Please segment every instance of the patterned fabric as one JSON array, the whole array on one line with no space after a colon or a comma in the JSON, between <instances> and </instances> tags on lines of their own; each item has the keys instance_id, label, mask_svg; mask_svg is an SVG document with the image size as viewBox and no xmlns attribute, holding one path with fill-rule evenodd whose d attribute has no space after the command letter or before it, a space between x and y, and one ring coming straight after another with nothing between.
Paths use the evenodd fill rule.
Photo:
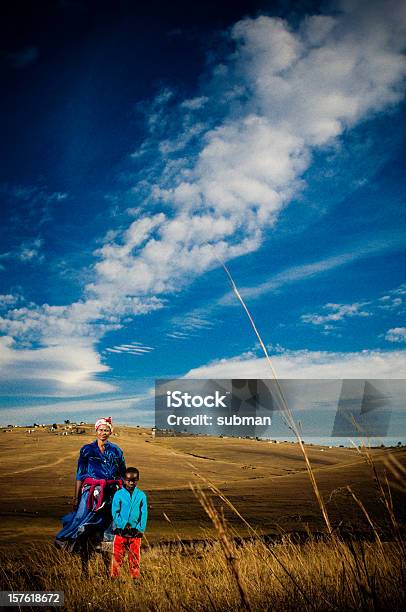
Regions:
<instances>
[{"instance_id":1,"label":"patterned fabric","mask_svg":"<svg viewBox=\"0 0 406 612\"><path fill-rule=\"evenodd\" d=\"M108 480L87 478L83 481L83 485L90 485L90 489L88 498L87 503L87 508L90 509L99 510L105 500L105 492L106 488L116 485L120 488L122 487L122 480ZM96 499L96 505L94 508L94 502Z\"/></svg>"},{"instance_id":2,"label":"patterned fabric","mask_svg":"<svg viewBox=\"0 0 406 612\"><path fill-rule=\"evenodd\" d=\"M102 425L107 425L110 429L110 431L113 431L112 418L113 417L109 417L105 418L102 418L97 420L95 424L95 431Z\"/></svg>"},{"instance_id":3,"label":"patterned fabric","mask_svg":"<svg viewBox=\"0 0 406 612\"><path fill-rule=\"evenodd\" d=\"M108 442L105 443L105 449L103 453L100 450L97 441L95 441L82 447L80 452L77 469L76 480L83 480L86 478L112 480L125 477L125 462L122 450L115 444Z\"/></svg>"}]
</instances>

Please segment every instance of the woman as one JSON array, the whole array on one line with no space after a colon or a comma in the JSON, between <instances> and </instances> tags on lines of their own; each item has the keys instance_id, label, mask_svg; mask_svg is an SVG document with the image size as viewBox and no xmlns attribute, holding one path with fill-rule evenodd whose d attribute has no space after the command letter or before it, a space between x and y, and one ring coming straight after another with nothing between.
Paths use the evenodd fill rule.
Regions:
<instances>
[{"instance_id":1,"label":"woman","mask_svg":"<svg viewBox=\"0 0 406 612\"><path fill-rule=\"evenodd\" d=\"M88 559L91 552L95 546L105 540L112 539L111 528L111 500L116 490L121 487L126 468L123 452L117 445L110 443L108 439L113 431L112 421L111 417L96 420L95 429L97 438L94 442L85 445L81 448L79 457L76 477L75 496L73 502L73 511L62 518L63 529L56 536L55 545L71 552L79 552L82 556L82 560Z\"/></svg>"}]
</instances>

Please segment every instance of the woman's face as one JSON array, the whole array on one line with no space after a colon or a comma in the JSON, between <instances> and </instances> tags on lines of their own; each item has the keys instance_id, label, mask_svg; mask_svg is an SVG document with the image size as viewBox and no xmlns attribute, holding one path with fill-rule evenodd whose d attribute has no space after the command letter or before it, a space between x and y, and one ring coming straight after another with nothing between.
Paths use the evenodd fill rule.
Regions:
<instances>
[{"instance_id":1,"label":"woman's face","mask_svg":"<svg viewBox=\"0 0 406 612\"><path fill-rule=\"evenodd\" d=\"M108 439L111 434L111 429L106 425L100 425L97 430L96 434L98 439L102 442L104 442Z\"/></svg>"}]
</instances>

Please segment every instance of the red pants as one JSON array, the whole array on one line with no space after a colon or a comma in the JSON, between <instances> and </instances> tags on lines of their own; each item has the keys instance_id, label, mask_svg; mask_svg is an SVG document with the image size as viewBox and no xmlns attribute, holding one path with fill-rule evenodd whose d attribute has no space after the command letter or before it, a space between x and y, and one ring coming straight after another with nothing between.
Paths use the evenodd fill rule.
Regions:
<instances>
[{"instance_id":1,"label":"red pants","mask_svg":"<svg viewBox=\"0 0 406 612\"><path fill-rule=\"evenodd\" d=\"M115 535L113 543L113 553L110 577L119 577L120 569L124 561L126 550L128 550L129 567L131 576L137 579L140 575L139 567L140 563L140 552L141 538L133 537L126 537Z\"/></svg>"}]
</instances>

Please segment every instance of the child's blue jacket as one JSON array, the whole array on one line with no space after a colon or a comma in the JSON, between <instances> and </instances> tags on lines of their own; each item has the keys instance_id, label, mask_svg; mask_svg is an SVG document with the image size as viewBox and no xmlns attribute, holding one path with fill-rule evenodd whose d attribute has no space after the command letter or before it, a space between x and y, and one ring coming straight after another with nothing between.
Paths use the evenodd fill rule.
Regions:
<instances>
[{"instance_id":1,"label":"child's blue jacket","mask_svg":"<svg viewBox=\"0 0 406 612\"><path fill-rule=\"evenodd\" d=\"M135 488L132 495L124 488L117 491L114 495L112 503L112 514L114 522L117 528L124 529L128 524L132 528L137 528L141 533L145 531L147 520L147 498L145 494L142 490Z\"/></svg>"}]
</instances>

